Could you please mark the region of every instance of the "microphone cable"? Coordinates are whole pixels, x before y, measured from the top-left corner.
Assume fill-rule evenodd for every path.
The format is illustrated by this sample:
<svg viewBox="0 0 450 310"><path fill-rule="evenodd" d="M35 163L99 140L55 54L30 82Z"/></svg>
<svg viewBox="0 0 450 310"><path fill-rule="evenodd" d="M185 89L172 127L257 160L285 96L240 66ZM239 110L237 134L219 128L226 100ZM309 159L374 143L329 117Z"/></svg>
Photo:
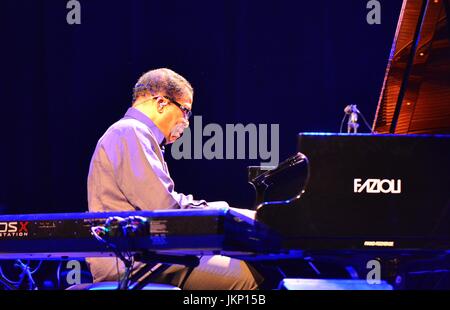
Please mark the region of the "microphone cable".
<svg viewBox="0 0 450 310"><path fill-rule="evenodd" d="M352 111L347 109L349 108L351 109L351 106L354 106L354 112L356 112L363 120L363 121L370 133L374 133L371 127L364 116L360 111L360 110L356 108L356 105L348 105L344 110L344 115L341 122L340 126L339 133L342 133L344 123L347 116L348 115L352 114L347 112L347 111Z"/></svg>

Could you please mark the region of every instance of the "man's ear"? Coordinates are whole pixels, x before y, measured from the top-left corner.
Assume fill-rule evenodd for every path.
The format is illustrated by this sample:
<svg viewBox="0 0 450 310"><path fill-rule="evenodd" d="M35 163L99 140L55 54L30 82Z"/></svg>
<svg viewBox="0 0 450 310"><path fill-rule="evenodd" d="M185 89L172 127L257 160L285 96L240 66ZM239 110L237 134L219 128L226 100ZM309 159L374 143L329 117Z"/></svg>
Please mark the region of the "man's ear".
<svg viewBox="0 0 450 310"><path fill-rule="evenodd" d="M164 97L158 97L156 101L157 107L158 112L161 113L163 112L164 107L168 104Z"/></svg>

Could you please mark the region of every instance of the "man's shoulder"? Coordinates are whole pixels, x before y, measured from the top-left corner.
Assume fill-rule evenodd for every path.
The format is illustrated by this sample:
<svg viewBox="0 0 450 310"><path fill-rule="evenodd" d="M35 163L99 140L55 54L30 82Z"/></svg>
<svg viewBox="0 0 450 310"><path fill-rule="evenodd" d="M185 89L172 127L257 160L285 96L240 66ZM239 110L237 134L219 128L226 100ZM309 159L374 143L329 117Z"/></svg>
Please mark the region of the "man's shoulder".
<svg viewBox="0 0 450 310"><path fill-rule="evenodd" d="M137 120L130 118L122 118L110 126L99 140L99 144L107 143L111 143L113 141L120 140L135 139L141 137L148 139L155 139L146 125L142 123Z"/></svg>
<svg viewBox="0 0 450 310"><path fill-rule="evenodd" d="M134 133L137 132L144 133L148 133L149 131L147 127L142 123L137 120L130 118L122 118L110 126L105 133L105 135L121 136Z"/></svg>

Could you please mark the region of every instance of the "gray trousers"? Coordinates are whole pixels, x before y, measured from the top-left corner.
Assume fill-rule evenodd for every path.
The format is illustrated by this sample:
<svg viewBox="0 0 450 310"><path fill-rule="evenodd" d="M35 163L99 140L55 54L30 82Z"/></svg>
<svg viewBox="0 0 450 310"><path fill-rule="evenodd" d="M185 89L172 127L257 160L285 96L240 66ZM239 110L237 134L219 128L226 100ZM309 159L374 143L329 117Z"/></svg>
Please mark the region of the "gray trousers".
<svg viewBox="0 0 450 310"><path fill-rule="evenodd" d="M162 283L177 286L186 290L256 290L263 281L263 277L246 262L224 256L215 255L201 257L199 266L192 269L179 265L173 265L161 273L151 277L151 283ZM89 258L87 261L95 282L113 281L117 281L119 274L123 274L124 267L122 263L114 258ZM144 266L141 263L136 266L138 270Z"/></svg>

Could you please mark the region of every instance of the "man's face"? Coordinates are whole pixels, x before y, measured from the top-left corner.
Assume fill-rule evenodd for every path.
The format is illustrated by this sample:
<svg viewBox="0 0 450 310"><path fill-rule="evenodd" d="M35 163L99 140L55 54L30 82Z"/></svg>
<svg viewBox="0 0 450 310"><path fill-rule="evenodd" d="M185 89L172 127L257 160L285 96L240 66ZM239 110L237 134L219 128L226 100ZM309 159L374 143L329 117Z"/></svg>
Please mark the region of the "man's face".
<svg viewBox="0 0 450 310"><path fill-rule="evenodd" d="M185 96L178 98L164 98L167 104L165 107L165 123L167 124L166 143L170 144L174 142L180 138L185 128L189 127L188 115L192 108L192 104L193 100L192 95L186 94Z"/></svg>

